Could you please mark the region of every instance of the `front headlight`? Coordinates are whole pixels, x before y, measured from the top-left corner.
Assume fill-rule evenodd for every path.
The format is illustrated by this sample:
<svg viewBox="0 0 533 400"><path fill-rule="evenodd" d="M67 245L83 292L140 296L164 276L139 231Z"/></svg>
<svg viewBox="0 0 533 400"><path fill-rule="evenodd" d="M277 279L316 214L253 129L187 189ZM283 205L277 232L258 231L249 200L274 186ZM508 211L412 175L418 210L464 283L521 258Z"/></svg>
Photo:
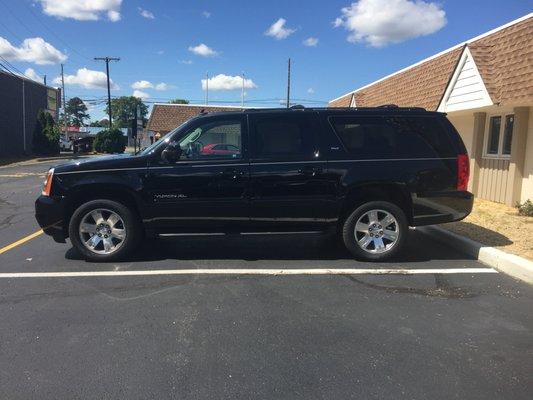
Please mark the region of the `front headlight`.
<svg viewBox="0 0 533 400"><path fill-rule="evenodd" d="M42 194L44 196L50 196L52 184L54 169L55 168L52 168L47 172L43 187Z"/></svg>

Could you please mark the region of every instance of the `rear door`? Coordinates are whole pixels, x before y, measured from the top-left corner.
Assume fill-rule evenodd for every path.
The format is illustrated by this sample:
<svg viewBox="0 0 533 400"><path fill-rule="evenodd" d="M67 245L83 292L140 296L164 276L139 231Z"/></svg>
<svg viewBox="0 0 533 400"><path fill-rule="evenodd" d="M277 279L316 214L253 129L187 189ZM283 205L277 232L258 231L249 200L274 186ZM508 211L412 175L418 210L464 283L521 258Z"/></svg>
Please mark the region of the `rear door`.
<svg viewBox="0 0 533 400"><path fill-rule="evenodd" d="M321 153L319 145L319 133L320 127L316 112L288 112L269 113L259 112L249 114L250 134L252 149L250 164L251 220L254 227L272 227L272 229L313 229L325 222L324 205L327 198L327 183L325 179L326 162Z"/></svg>

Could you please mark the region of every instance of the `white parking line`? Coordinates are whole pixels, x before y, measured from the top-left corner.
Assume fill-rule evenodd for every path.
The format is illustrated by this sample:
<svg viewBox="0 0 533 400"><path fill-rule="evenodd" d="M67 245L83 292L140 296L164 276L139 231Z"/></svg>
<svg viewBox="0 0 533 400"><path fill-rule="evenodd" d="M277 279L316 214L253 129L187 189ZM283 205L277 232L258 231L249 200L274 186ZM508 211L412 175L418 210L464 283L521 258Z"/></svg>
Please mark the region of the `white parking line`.
<svg viewBox="0 0 533 400"><path fill-rule="evenodd" d="M290 275L408 275L431 274L470 274L499 273L491 268L461 268L439 269L404 269L398 268L396 269L184 269L162 270L98 271L49 272L4 273L0 273L0 279L15 278L56 278L79 277L104 277L127 276L147 276L170 275L271 275L275 276Z"/></svg>

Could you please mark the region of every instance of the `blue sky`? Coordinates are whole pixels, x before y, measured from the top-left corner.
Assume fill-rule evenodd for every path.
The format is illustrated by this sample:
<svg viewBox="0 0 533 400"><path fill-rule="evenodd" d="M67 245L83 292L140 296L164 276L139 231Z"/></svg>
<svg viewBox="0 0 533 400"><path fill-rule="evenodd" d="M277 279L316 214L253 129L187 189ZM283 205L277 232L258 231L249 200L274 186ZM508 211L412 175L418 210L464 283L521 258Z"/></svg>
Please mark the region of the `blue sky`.
<svg viewBox="0 0 533 400"><path fill-rule="evenodd" d="M293 60L292 96L307 104L325 105L324 102L454 45L531 12L533 2L524 0L415 1L409 0L308 0L304 2L271 0L267 2L233 0L229 1L200 0L192 2L153 0L85 0L89 8L84 8L75 0L0 0L0 57L0 61L28 74L46 75L50 84L59 74L61 60L65 65L67 97L77 96L89 100L91 116L95 119L101 118L106 91L102 84L103 63L94 61L93 57L106 55L120 57L122 61L111 64L111 77L115 85L113 96L132 95L136 87L140 96L146 96L146 102L163 102L176 97L202 103L205 95L201 82L207 71L211 76L224 75L209 83L211 89L238 87L233 90L210 90L210 102L228 103L239 102L241 94L238 76L244 71L247 79L246 105L276 106L286 93L286 70L288 56Z"/></svg>

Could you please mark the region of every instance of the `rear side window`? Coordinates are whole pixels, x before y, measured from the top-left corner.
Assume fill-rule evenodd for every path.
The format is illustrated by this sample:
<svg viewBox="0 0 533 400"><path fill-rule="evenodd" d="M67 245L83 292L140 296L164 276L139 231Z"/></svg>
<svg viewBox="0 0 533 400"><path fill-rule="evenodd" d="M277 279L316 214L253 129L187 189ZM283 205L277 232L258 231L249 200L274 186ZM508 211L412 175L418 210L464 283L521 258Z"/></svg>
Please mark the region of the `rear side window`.
<svg viewBox="0 0 533 400"><path fill-rule="evenodd" d="M427 117L356 117L331 117L330 121L335 131L348 151L358 159L431 158L453 157L456 155L449 136L444 127L437 118Z"/></svg>
<svg viewBox="0 0 533 400"><path fill-rule="evenodd" d="M313 159L318 148L317 143L315 124L314 124L316 116L312 115L273 115L269 116L255 116L252 118L255 134L255 158L280 160L293 159L299 159L306 160Z"/></svg>

